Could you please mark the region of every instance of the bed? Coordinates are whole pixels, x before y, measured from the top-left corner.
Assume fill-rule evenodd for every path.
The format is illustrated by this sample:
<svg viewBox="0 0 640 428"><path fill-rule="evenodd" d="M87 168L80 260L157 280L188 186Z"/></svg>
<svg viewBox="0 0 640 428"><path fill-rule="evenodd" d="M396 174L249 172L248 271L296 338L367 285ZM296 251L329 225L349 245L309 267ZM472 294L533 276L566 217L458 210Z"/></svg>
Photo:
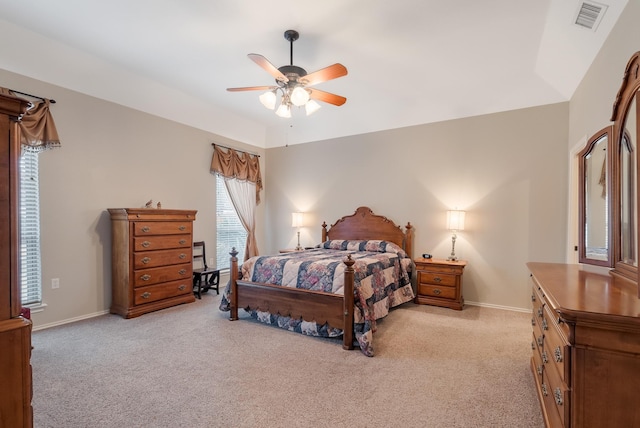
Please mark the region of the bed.
<svg viewBox="0 0 640 428"><path fill-rule="evenodd" d="M245 261L239 270L236 250L232 250L230 279L221 299L220 310L229 311L231 320L238 320L238 311L241 307L259 321L308 335L328 337L342 337L343 349L354 349L354 338L365 356L374 356L373 335L376 329L376 321L387 315L390 309L413 300L414 296L410 277L413 270L412 253L412 225L408 223L405 232L386 217L374 214L369 207L359 207L354 214L340 218L328 230L325 222L322 226L322 242L315 248L303 251L290 252L273 256L257 256Z"/></svg>

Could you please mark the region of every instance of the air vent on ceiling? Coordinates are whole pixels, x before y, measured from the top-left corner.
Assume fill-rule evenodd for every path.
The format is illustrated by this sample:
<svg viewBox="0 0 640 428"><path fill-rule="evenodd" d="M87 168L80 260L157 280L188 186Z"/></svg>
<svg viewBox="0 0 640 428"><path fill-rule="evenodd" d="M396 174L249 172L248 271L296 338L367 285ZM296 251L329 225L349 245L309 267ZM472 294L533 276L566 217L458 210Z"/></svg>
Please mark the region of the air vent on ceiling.
<svg viewBox="0 0 640 428"><path fill-rule="evenodd" d="M577 25L595 31L597 28L608 6L603 4L591 1L582 1L579 6L574 22Z"/></svg>

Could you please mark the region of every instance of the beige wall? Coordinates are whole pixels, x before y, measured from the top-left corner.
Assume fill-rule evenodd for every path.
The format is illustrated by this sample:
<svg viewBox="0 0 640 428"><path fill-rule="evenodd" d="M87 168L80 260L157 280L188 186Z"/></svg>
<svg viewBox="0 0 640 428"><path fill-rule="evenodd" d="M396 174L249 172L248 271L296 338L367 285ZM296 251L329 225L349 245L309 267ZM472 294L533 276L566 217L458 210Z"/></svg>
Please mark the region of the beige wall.
<svg viewBox="0 0 640 428"><path fill-rule="evenodd" d="M108 311L110 300L110 234L106 207L139 207L149 199L160 200L166 208L198 209L194 238L206 240L209 248L215 248L214 178L208 173L212 141L261 153L266 190L258 212L258 240L262 253L295 246L295 232L290 225L290 211L306 210L308 226L302 229L303 246L319 242L321 221L330 223L364 205L404 226L409 220L415 227L415 255L426 252L445 258L450 250L450 234L444 230L446 209L457 207L468 211L467 230L458 234L457 255L469 261L463 287L467 302L528 309L529 293L525 263L530 260L563 262L574 242L566 242L576 220L568 215L569 161L567 149L609 123L612 103L621 81L623 69L632 53L640 49L639 2L630 2L571 102L288 147L264 150L15 74L0 70L0 85L57 99L53 109L64 147L41 155L43 288L46 310L33 315L36 328ZM60 289L51 290L51 278L60 278Z"/></svg>
<svg viewBox="0 0 640 428"><path fill-rule="evenodd" d="M194 226L194 239L207 241L208 257L215 257L215 177L209 173L213 142L264 154L263 150L223 138L219 136L55 86L0 70L0 86L49 97L58 101L52 108L63 147L40 155L41 201L41 228L43 275L43 299L47 306L44 311L32 314L35 328L101 313L109 309L111 297L110 253L111 249L110 226L107 208L141 207L150 199L162 202L163 208L199 210ZM60 278L60 289L51 289L51 278ZM258 239L262 239L262 222L259 222Z"/></svg>
<svg viewBox="0 0 640 428"><path fill-rule="evenodd" d="M568 103L553 105L361 135L321 142L267 149L268 169L266 175L269 252L295 245L295 231L291 227L290 212L300 210L307 212L308 226L301 231L302 246L319 243L322 222L332 223L341 216L353 213L358 206L364 205L404 226L409 221L415 228L415 255L427 252L444 259L451 251L451 235L445 228L446 210L457 207L467 211L467 228L458 234L455 253L469 263L465 271L463 291L466 301L491 305L527 309L530 304L530 288L525 264L529 260L563 262L566 242L567 174L567 149Z"/></svg>

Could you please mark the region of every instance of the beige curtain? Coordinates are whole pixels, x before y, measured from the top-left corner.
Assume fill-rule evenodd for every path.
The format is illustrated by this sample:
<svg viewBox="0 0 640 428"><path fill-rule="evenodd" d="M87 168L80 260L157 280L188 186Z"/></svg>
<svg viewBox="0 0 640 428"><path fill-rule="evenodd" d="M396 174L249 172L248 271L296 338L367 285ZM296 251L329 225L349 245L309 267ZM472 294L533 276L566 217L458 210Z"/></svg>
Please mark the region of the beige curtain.
<svg viewBox="0 0 640 428"><path fill-rule="evenodd" d="M21 142L23 149L35 151L41 151L50 149L60 147L60 142L55 123L50 111L50 101L47 99L35 103L28 109L19 122L19 126L21 130ZM18 96L9 89L5 88L0 88L0 93Z"/></svg>
<svg viewBox="0 0 640 428"><path fill-rule="evenodd" d="M247 238L244 255L245 261L251 257L258 255L258 249L255 234L255 216L256 202L253 196L255 193L256 184L248 181L241 181L231 178L225 178L225 185L241 222L247 232Z"/></svg>
<svg viewBox="0 0 640 428"><path fill-rule="evenodd" d="M211 172L222 176L226 178L234 178L241 181L248 181L256 184L256 191L255 196L256 200L256 204L260 204L260 191L263 189L259 161L259 157L245 152L238 151L220 146L214 144L214 151L211 166Z"/></svg>
<svg viewBox="0 0 640 428"><path fill-rule="evenodd" d="M255 213L256 207L260 202L260 192L263 188L258 156L215 145L210 171L225 179L225 184L235 209L248 235L244 255L244 260L259 254L255 233Z"/></svg>

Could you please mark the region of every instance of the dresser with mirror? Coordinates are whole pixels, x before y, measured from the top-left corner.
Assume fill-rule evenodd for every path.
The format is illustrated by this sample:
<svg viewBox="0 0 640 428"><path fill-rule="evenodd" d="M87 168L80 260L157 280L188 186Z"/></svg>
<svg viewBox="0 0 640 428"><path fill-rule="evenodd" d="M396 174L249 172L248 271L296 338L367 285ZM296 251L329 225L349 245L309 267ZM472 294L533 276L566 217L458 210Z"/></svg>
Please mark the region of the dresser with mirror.
<svg viewBox="0 0 640 428"><path fill-rule="evenodd" d="M619 90L613 104L612 123L593 135L579 155L579 264L527 263L531 277L533 310L532 317L531 366L545 422L548 427L640 427L640 408L637 404L640 397L640 297L638 263L638 244L640 240L638 224L638 187L637 175L639 158L637 153L639 105L637 95L640 90L640 52L636 52L628 61Z"/></svg>

